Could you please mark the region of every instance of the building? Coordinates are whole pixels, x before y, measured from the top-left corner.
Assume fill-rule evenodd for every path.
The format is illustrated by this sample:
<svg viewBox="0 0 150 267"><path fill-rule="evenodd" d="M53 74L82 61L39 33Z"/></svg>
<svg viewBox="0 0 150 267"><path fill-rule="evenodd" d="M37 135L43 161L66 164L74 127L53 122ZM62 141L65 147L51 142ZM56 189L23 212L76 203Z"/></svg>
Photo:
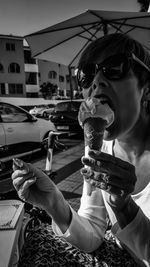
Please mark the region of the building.
<svg viewBox="0 0 150 267"><path fill-rule="evenodd" d="M43 60L38 60L39 72L39 80L40 86L45 83L50 83L54 85L56 85L53 94L54 98L55 96L59 96L63 98L69 97L71 96L70 79L68 67L62 64L59 64L54 62ZM72 69L72 90L75 91L77 87L75 80L74 73L74 69Z"/></svg>
<svg viewBox="0 0 150 267"><path fill-rule="evenodd" d="M21 96L25 97L26 95L25 79L24 64L23 40L23 38L15 36L0 35L0 95L3 96L8 96L12 97L17 96L21 97Z"/></svg>
<svg viewBox="0 0 150 267"><path fill-rule="evenodd" d="M37 97L42 96L41 90L41 86L48 84L51 86L50 89L52 91L49 97L58 98L64 98L73 96L76 91L77 91L77 87L74 75L74 69L72 69L72 78L70 82L69 70L67 66L53 62L43 60L39 60L32 58L31 52L29 46L25 41L23 37L16 36L10 35L0 35L0 97Z"/></svg>

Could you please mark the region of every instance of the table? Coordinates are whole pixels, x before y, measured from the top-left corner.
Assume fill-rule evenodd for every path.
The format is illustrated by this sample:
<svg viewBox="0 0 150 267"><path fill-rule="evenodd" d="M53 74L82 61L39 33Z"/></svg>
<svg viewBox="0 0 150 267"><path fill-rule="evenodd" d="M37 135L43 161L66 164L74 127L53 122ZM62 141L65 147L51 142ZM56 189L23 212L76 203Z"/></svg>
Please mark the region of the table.
<svg viewBox="0 0 150 267"><path fill-rule="evenodd" d="M0 267L12 267L17 266L17 264L19 257L20 252L24 241L23 238L23 227L24 207L24 203L18 200L4 200L0 201Z"/></svg>

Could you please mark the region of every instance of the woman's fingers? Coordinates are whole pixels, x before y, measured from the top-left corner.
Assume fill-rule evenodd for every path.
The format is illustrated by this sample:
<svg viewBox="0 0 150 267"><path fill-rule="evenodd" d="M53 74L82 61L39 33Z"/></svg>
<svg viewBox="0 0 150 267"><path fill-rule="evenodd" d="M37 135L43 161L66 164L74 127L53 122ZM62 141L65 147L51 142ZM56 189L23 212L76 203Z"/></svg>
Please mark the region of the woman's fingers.
<svg viewBox="0 0 150 267"><path fill-rule="evenodd" d="M109 162L107 161L114 163L112 164L117 165L124 169L131 170L131 171L135 169L135 167L131 164L128 162L121 159L117 157L115 157L109 154L102 152L95 151L91 150L90 152L89 150L89 156L96 160L104 161Z"/></svg>
<svg viewBox="0 0 150 267"><path fill-rule="evenodd" d="M21 170L25 173L23 174L27 174L29 171L29 167L28 163L26 163L20 159L16 158L13 158L13 166L12 164L13 171L20 170Z"/></svg>
<svg viewBox="0 0 150 267"><path fill-rule="evenodd" d="M128 179L124 179L119 177L119 176L110 175L106 173L98 173L100 174L96 174L94 178L95 180L100 182L104 182L110 185L114 186L118 188L120 188L120 187L126 190L127 189L130 187L133 187L134 184L132 180L132 182Z"/></svg>
<svg viewBox="0 0 150 267"><path fill-rule="evenodd" d="M17 175L19 171L16 171L17 174L13 174L12 176L13 184L16 190L19 190L20 186L22 186L22 185L25 181L34 179L35 182L36 180L36 178L34 174L33 173L29 173L26 175L22 176L21 174L19 175Z"/></svg>
<svg viewBox="0 0 150 267"><path fill-rule="evenodd" d="M125 181L125 179L127 184L128 178L129 176L130 178L130 182L132 183L136 183L135 168L131 168L133 169L131 170L130 166L129 169L125 168L123 168L119 165L118 165L116 160L115 164L113 161L110 161L96 160L92 158L82 157L82 163L90 167L91 167L92 170L96 172L102 172L110 174L108 175L116 176ZM131 165L130 163L129 166Z"/></svg>
<svg viewBox="0 0 150 267"><path fill-rule="evenodd" d="M135 173L135 167L131 164L113 156L105 153L101 152L90 151L89 154L90 157L82 157L82 162L87 168L91 169L91 172L94 172L94 176L89 177L89 178L88 182L92 185L101 189L104 190L110 194L120 196L124 195L125 196L126 196L134 191L134 187L137 179Z"/></svg>
<svg viewBox="0 0 150 267"><path fill-rule="evenodd" d="M23 183L20 187L18 191L18 193L19 197L25 201L28 200L29 195L30 191L29 188L35 183L36 179L35 177L33 178L28 180Z"/></svg>

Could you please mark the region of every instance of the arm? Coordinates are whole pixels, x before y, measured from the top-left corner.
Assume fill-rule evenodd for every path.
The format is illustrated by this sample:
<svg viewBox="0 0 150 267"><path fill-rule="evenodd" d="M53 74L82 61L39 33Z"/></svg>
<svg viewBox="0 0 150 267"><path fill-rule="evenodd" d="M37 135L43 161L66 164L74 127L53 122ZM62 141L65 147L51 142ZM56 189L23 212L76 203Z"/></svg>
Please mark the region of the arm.
<svg viewBox="0 0 150 267"><path fill-rule="evenodd" d="M120 204L119 201L119 196L117 199L117 206L116 203L115 205L116 201L115 197L111 196L110 197L108 201L108 202L112 209L115 214L116 218L121 229L122 229L128 225L136 216L138 212L139 208L137 204L134 201L131 196L132 195L129 195L122 201L121 197L120 200Z"/></svg>
<svg viewBox="0 0 150 267"><path fill-rule="evenodd" d="M18 193L19 197L25 201L37 206L45 210L52 217L53 221L53 226L56 233L63 236L68 241L81 249L88 251L92 251L96 249L102 242L106 226L105 216L106 212L101 194L100 190L96 191L90 196L87 195L85 189L81 201L81 206L78 214L70 207L68 203L64 198L62 194L55 184L51 181L49 177L39 169L35 168L32 164L28 164L22 161L22 167L18 168L14 165L14 172L12 175L13 183Z"/></svg>
<svg viewBox="0 0 150 267"><path fill-rule="evenodd" d="M134 190L134 187L136 182L135 169L132 165L119 159L107 154L101 153L96 153L92 152L90 155L92 156L92 160L88 159L87 158L83 159L84 164L92 168L93 171L99 172L99 186L103 185L102 189L106 192L106 200L109 205L115 214L120 229L117 236L121 242L125 244L134 255L139 259L145 262L150 264L150 235L149 237L150 229L150 222L149 218L144 215L139 207L139 199L138 201L138 206L132 197L131 198L131 194ZM144 190L144 197L138 196L141 197L141 207L145 212L148 217L149 211L150 203L149 190L146 195ZM109 177L102 174L104 173L109 173ZM139 213L141 219L138 221ZM147 209L143 208L146 206L147 204Z"/></svg>
<svg viewBox="0 0 150 267"><path fill-rule="evenodd" d="M136 216L132 222L122 229L119 229L116 234L117 238L127 247L129 248L132 253L138 257L143 264L146 264L143 266L150 266L150 219L146 216L145 215L141 209L140 208Z"/></svg>
<svg viewBox="0 0 150 267"><path fill-rule="evenodd" d="M71 223L69 227L65 233L63 234L53 220L53 229L56 234L63 237L64 238L73 245L87 252L91 252L98 248L103 241L104 236L107 225L106 218L106 210L104 204L102 195L100 190L97 190L93 191L91 195L86 194L88 193L87 188L89 189L86 181L84 181L82 198L81 199L81 203L80 207L78 211L78 215L71 207L72 213L72 218Z"/></svg>

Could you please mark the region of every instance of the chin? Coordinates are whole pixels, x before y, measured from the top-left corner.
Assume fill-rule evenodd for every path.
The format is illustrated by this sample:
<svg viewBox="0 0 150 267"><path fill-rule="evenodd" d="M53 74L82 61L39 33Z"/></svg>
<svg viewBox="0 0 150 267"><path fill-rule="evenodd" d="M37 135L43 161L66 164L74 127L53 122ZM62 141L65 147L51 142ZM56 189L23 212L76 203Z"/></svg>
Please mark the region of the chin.
<svg viewBox="0 0 150 267"><path fill-rule="evenodd" d="M117 131L111 131L105 130L104 135L104 140L108 141L112 141L118 137L117 133L115 132Z"/></svg>

